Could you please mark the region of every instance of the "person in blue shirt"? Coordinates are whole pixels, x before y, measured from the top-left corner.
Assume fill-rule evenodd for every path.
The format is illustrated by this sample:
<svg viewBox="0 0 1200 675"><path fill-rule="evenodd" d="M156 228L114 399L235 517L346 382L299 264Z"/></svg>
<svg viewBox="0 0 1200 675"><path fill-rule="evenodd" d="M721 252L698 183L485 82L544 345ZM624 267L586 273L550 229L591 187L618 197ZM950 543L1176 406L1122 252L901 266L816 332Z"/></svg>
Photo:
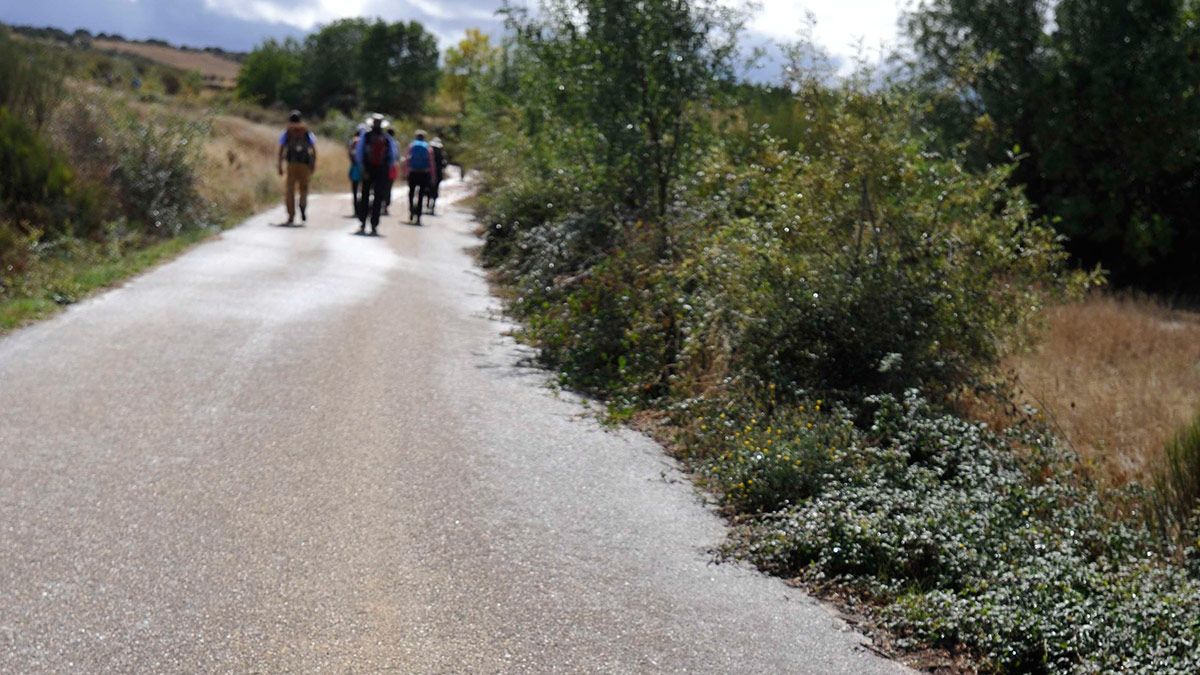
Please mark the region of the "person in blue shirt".
<svg viewBox="0 0 1200 675"><path fill-rule="evenodd" d="M356 150L356 160L363 169L363 177L356 214L360 222L359 234L364 234L369 216L371 226L371 234L376 236L382 208L385 202L390 168L397 160L392 141L383 128L383 115L376 114L371 117L371 129L363 135Z"/></svg>
<svg viewBox="0 0 1200 675"><path fill-rule="evenodd" d="M278 164L278 172L281 176L285 175L284 165L286 160L285 203L288 215L287 226L294 223L296 204L296 192L299 191L299 206L302 220L306 222L306 211L309 183L316 166L317 155L316 136L301 122L301 112L294 110L289 114L289 124L279 139Z"/></svg>
<svg viewBox="0 0 1200 675"><path fill-rule="evenodd" d="M424 206L424 201L428 194L430 188L433 169L433 154L430 146L425 140L425 131L417 130L415 134L415 138L408 147L405 159L409 189L408 197L409 205L409 221L419 225ZM414 205L414 191L416 195L416 201Z"/></svg>

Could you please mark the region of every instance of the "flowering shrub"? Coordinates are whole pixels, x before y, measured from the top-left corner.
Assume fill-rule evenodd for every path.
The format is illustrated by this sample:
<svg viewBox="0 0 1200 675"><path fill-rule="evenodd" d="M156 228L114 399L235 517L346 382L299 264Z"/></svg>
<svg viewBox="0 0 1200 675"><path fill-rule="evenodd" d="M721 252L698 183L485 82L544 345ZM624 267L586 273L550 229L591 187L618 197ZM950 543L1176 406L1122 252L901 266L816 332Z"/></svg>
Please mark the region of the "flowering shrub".
<svg viewBox="0 0 1200 675"><path fill-rule="evenodd" d="M1052 438L1032 432L997 434L980 425L937 411L913 391L902 400L883 395L870 401L878 407L869 428L859 429L837 414L774 431L782 447L816 447L834 435L842 442L827 455L837 459L816 463L808 481L778 482L776 462L744 459L745 429L725 436L705 475L731 506L745 512L770 502L776 509L756 516L740 529L734 551L776 574L842 582L886 605L879 615L911 646L965 644L977 650L985 666L1008 672L1130 671L1189 672L1200 666L1200 582L1167 558L1143 522L1114 519L1102 509L1096 490L1073 473L1074 458L1057 448ZM775 490L769 501L746 502L747 484L771 485Z"/></svg>

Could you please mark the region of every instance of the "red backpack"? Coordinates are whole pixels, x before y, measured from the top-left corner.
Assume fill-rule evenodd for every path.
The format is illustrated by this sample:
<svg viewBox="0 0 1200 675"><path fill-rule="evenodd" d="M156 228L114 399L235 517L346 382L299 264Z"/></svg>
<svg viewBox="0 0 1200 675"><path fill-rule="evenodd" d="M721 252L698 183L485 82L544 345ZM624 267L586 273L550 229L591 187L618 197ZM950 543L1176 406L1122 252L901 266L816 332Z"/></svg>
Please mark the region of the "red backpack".
<svg viewBox="0 0 1200 675"><path fill-rule="evenodd" d="M390 141L385 133L372 131L367 137L367 144L364 155L365 163L368 167L376 169L382 168L388 164L388 156L390 148Z"/></svg>

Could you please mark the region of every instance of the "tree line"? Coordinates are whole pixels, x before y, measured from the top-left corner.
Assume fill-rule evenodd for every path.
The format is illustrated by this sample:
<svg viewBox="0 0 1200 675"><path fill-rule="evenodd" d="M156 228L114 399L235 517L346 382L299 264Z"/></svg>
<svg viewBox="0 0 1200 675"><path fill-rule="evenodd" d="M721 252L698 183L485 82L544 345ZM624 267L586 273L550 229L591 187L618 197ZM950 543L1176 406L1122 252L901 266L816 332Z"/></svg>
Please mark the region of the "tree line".
<svg viewBox="0 0 1200 675"><path fill-rule="evenodd" d="M151 38L140 40L129 39L120 34L101 32L94 34L83 27L70 32L52 27L41 27L17 25L12 25L7 28L16 34L31 38L55 41L66 44L86 45L95 40L102 40L159 46L187 51L206 53L231 60L240 61L245 57L245 53L227 50L217 47L193 47L183 44L177 45L161 39Z"/></svg>
<svg viewBox="0 0 1200 675"><path fill-rule="evenodd" d="M904 20L916 58L909 64L910 84L925 94L930 107L924 121L939 132L942 148L964 147L971 167L1015 163L1014 180L1067 239L1067 245L1079 264L1105 266L1116 285L1134 285L1150 290L1194 294L1200 290L1200 231L1195 222L1200 209L1200 2L1185 0L926 0Z"/></svg>
<svg viewBox="0 0 1200 675"><path fill-rule="evenodd" d="M335 109L348 115L363 109L378 110L400 115L418 113L437 88L439 54L435 37L416 21L389 23L381 20L345 19L323 26L302 41L293 39L264 41L246 57L237 82L237 92L240 97L265 105L281 103L316 115Z"/></svg>

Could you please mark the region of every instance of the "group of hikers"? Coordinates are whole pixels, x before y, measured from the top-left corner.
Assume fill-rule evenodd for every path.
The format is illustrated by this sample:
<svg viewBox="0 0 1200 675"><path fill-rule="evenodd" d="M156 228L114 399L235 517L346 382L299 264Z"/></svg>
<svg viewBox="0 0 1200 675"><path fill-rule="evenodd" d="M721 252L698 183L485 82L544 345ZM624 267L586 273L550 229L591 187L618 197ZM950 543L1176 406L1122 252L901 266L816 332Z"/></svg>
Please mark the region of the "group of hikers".
<svg viewBox="0 0 1200 675"><path fill-rule="evenodd" d="M357 128L347 147L350 163L349 176L356 218L360 221L358 234L367 234L368 221L371 235L377 235L381 215L388 215L393 184L400 177L408 182L409 222L420 226L423 212L434 213L440 185L450 161L440 139L426 140L426 131L417 130L407 148L402 151L395 130L382 115L374 114ZM301 220L306 221L308 185L317 163L316 137L303 122L299 111L291 111L289 122L279 141L278 168L280 175L286 175L285 200L288 216L287 225L294 225L297 197Z"/></svg>

